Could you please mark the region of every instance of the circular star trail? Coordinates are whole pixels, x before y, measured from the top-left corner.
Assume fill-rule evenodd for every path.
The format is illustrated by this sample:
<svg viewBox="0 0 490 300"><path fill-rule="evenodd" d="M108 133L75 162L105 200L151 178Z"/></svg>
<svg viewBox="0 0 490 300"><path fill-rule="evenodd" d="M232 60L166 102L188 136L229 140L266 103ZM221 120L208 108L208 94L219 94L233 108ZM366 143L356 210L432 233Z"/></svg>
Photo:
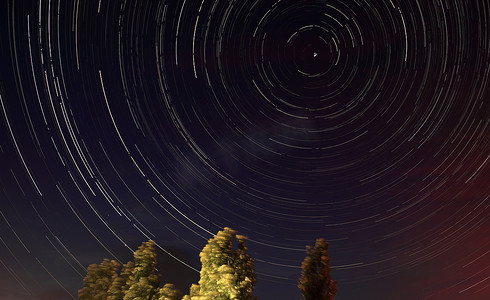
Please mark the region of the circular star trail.
<svg viewBox="0 0 490 300"><path fill-rule="evenodd" d="M11 1L2 4L2 28L0 88L0 175L0 259L4 293L18 299L74 299L88 265L107 257L125 261L142 241L152 239L158 243L165 281L175 281L184 292L198 277L198 254L210 236L227 225L249 237L249 247L258 275L256 294L263 298L300 296L296 286L305 247L321 237L329 241L333 278L338 282L338 299L377 298L400 298L400 290L410 299L428 298L486 299L490 294L489 191L490 8L488 1L328 1L220 1L63 1L54 0L22 3Z"/></svg>

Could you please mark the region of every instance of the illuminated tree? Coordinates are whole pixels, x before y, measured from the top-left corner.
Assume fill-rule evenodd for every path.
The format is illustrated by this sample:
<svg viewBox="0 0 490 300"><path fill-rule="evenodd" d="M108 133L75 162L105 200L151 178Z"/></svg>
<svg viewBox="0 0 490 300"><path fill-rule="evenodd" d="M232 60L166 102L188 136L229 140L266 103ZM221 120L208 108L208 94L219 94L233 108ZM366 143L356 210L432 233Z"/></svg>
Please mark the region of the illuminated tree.
<svg viewBox="0 0 490 300"><path fill-rule="evenodd" d="M87 274L83 281L84 283L82 288L78 292L80 300L106 300L108 295L109 288L117 277L118 276L117 272L120 266L118 262L114 260L104 259L99 265L95 264L88 265Z"/></svg>
<svg viewBox="0 0 490 300"><path fill-rule="evenodd" d="M246 236L236 235L236 231L226 227L223 231L219 231L217 235L208 241L208 243L203 249L200 255L202 266L200 276L199 285L194 285L191 287L190 298L194 300L218 300L239 299L241 300L254 299L252 295L256 281L253 259L246 253ZM237 249L233 250L233 243L236 238L238 244Z"/></svg>
<svg viewBox="0 0 490 300"><path fill-rule="evenodd" d="M110 287L108 292L108 296L107 300L124 300L124 295L129 288L128 282L130 277L133 272L134 268L134 264L131 260L127 264L123 265L120 275L115 279Z"/></svg>
<svg viewBox="0 0 490 300"><path fill-rule="evenodd" d="M317 239L314 247L307 246L307 255L302 264L302 274L298 286L302 293L305 300L333 300L337 291L336 282L331 279L330 272L330 259L328 256L328 243L323 239Z"/></svg>
<svg viewBox="0 0 490 300"><path fill-rule="evenodd" d="M98 265L93 264L88 267L88 272L84 280L84 286L79 292L79 296L80 300L178 300L181 296L181 292L177 290L173 284L166 284L159 289L159 276L155 272L155 268L157 260L157 256L154 242L152 240L143 243L134 253L134 263L130 261L122 267L122 269L119 276L118 271L121 265L117 262L106 259Z"/></svg>
<svg viewBox="0 0 490 300"><path fill-rule="evenodd" d="M163 287L159 289L155 295L153 296L152 300L177 300L181 299L182 295L180 291L176 289L174 285L168 283L163 286Z"/></svg>
<svg viewBox="0 0 490 300"><path fill-rule="evenodd" d="M156 293L159 286L159 277L155 272L155 268L157 260L157 256L154 242L152 240L143 243L134 253L134 267L127 283L129 287L124 295L123 300L147 300L152 299L153 295Z"/></svg>
<svg viewBox="0 0 490 300"><path fill-rule="evenodd" d="M190 295L186 295L181 299L184 300L198 300L205 299L200 297L200 286L197 284L192 284L190 288Z"/></svg>
<svg viewBox="0 0 490 300"><path fill-rule="evenodd" d="M254 299L253 292L256 282L255 270L254 265L254 261L248 254L246 245L247 237L240 235L236 235L236 237L238 244L236 249L233 254L232 267L235 271L236 277L235 281L238 292L238 299Z"/></svg>

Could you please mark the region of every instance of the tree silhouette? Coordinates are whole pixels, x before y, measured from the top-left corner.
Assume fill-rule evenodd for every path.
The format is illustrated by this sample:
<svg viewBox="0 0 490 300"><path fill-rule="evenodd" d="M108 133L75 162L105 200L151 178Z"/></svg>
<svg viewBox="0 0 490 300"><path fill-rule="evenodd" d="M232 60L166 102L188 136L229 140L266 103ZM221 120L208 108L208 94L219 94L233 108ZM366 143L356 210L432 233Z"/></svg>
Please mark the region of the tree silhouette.
<svg viewBox="0 0 490 300"><path fill-rule="evenodd" d="M307 252L308 254L305 258L302 264L302 274L299 280L298 286L302 293L305 300L333 300L337 291L336 282L331 279L330 272L330 259L328 256L328 243L323 239L317 239L314 247L307 246Z"/></svg>

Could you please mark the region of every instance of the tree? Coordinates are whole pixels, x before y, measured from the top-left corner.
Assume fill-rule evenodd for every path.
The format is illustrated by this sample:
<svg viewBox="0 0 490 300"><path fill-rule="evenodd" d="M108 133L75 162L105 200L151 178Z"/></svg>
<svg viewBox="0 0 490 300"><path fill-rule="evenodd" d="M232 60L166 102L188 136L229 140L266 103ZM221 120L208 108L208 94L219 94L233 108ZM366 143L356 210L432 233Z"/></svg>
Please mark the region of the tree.
<svg viewBox="0 0 490 300"><path fill-rule="evenodd" d="M302 264L302 274L298 285L303 295L304 299L309 300L333 300L337 291L336 282L331 279L330 272L330 259L328 256L328 243L323 239L317 239L314 247L307 246L307 252L308 254L305 258Z"/></svg>
<svg viewBox="0 0 490 300"><path fill-rule="evenodd" d="M134 253L134 263L131 261L124 265L121 270L120 275L117 274L121 264L113 260L104 259L102 263L98 265L93 264L88 267L88 272L84 280L84 287L78 291L80 300L178 300L181 296L181 292L177 290L173 284L166 284L159 289L159 276L155 272L155 268L157 260L157 256L154 242L152 240L143 243Z"/></svg>
<svg viewBox="0 0 490 300"><path fill-rule="evenodd" d="M110 287L118 276L117 272L120 266L118 262L114 260L104 259L99 265L93 264L89 265L87 270L87 274L84 279L84 283L82 289L78 290L80 300L106 300L108 295L108 291Z"/></svg>
<svg viewBox="0 0 490 300"><path fill-rule="evenodd" d="M190 295L186 295L181 299L184 300L201 300L200 295L200 286L197 284L192 284L190 288Z"/></svg>
<svg viewBox="0 0 490 300"><path fill-rule="evenodd" d="M256 281L253 259L247 253L246 240L246 236L236 235L237 232L225 226L224 231L219 231L216 236L210 239L200 254L200 258L202 265L200 276L199 285L194 285L191 287L190 298L194 300L205 300L209 299L218 300L239 299L241 300L254 299L252 294ZM238 244L236 250L232 250L235 237Z"/></svg>
<svg viewBox="0 0 490 300"><path fill-rule="evenodd" d="M120 275L115 279L110 287L108 292L108 296L107 300L124 300L124 295L129 288L128 282L130 277L133 272L134 268L134 264L131 260L127 264L123 265Z"/></svg>
<svg viewBox="0 0 490 300"><path fill-rule="evenodd" d="M182 293L178 290L177 290L173 284L168 283L163 286L163 287L159 289L155 295L154 295L152 300L177 300L181 299L182 295Z"/></svg>
<svg viewBox="0 0 490 300"><path fill-rule="evenodd" d="M247 237L240 235L235 235L238 242L238 246L234 253L234 258L232 261L232 266L234 270L238 270L239 272L235 271L236 277L235 281L238 292L238 299L254 299L253 292L256 282L255 270L254 265L254 261L248 254L246 245Z"/></svg>
<svg viewBox="0 0 490 300"><path fill-rule="evenodd" d="M127 283L129 287L124 295L123 300L147 300L152 299L153 295L156 293L159 286L159 277L155 272L155 268L157 260L157 256L154 242L152 240L143 243L134 253L134 267Z"/></svg>

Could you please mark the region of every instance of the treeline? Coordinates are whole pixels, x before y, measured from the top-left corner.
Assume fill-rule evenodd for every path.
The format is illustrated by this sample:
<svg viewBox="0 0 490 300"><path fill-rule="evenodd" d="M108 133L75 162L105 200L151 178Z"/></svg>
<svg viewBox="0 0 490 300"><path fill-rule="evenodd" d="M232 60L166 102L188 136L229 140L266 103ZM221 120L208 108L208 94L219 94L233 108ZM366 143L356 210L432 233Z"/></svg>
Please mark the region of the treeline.
<svg viewBox="0 0 490 300"><path fill-rule="evenodd" d="M247 237L238 234L233 230L226 227L215 236L210 239L199 255L202 266L198 284L192 284L188 295L184 295L170 283L166 283L161 287L160 277L155 270L157 259L156 249L153 241L144 242L134 253L134 262L130 261L122 266L115 260L104 259L100 264L93 264L88 267L86 276L83 281L83 287L78 292L80 300L227 300L246 300L259 299L252 294L256 283L256 278L253 259L248 255L246 245ZM307 246L307 255L302 264L302 272L298 285L305 300L333 300L337 290L335 281L330 278L330 260L328 256L328 243L323 239L317 239L314 247Z"/></svg>

